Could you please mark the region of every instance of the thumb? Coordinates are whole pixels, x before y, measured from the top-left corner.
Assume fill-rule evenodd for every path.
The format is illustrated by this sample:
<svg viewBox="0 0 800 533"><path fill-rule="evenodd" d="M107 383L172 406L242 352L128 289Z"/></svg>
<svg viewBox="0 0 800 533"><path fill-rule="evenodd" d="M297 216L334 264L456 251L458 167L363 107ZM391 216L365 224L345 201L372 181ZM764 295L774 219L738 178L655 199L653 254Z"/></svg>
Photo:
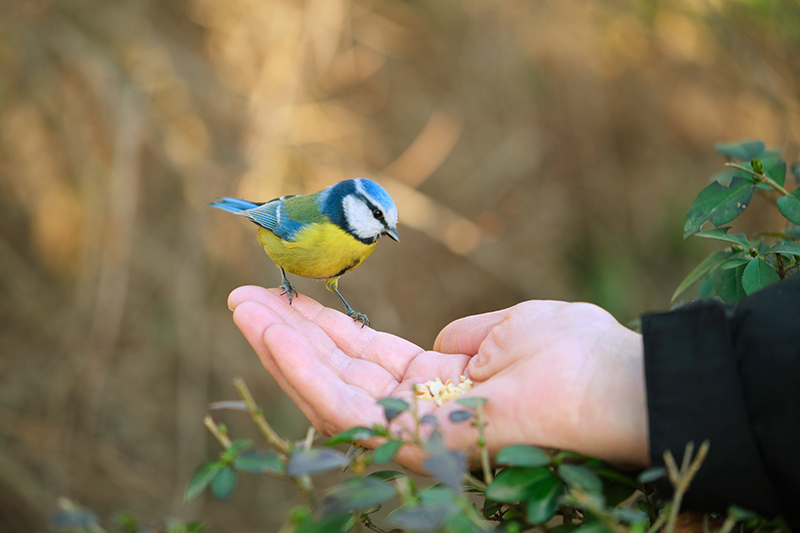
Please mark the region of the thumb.
<svg viewBox="0 0 800 533"><path fill-rule="evenodd" d="M433 350L441 353L475 355L484 340L491 330L504 320L508 310L506 309L488 313L461 318L449 324L440 332L435 341Z"/></svg>

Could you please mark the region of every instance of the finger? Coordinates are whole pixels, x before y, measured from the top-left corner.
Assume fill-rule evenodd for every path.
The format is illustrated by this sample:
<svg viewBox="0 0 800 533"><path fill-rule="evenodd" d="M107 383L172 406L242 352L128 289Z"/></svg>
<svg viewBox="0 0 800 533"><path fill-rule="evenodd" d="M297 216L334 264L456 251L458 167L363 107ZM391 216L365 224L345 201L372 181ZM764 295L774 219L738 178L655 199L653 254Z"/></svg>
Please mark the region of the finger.
<svg viewBox="0 0 800 533"><path fill-rule="evenodd" d="M582 305L551 301L527 301L507 309L503 317L487 334L477 353L469 362L468 369L470 377L479 381L486 380L507 368L522 358L533 357L543 351L552 351L557 342L560 352L569 351L572 344L580 345L581 341L574 327L574 323L581 320L578 314L583 309Z"/></svg>
<svg viewBox="0 0 800 533"><path fill-rule="evenodd" d="M251 301L245 301L235 306L233 317L235 323L258 356L266 370L270 373L284 392L306 413L311 413L310 408L302 397L285 378L274 358L269 348L264 341L264 331L271 325L282 322L281 318L271 309L261 304ZM308 415L311 423L316 426L319 420Z"/></svg>
<svg viewBox="0 0 800 533"><path fill-rule="evenodd" d="M271 312L269 323L263 323L260 331L263 337L263 331L273 323L285 323L304 336L317 358L331 370L346 384L359 386L368 394L376 398L381 398L395 389L399 381L394 374L380 365L370 361L352 357L340 350L330 337L316 324L306 319L304 315L286 304L285 299L274 291L253 289L236 294L236 298L245 297L257 297L263 303L263 307ZM313 308L307 313L319 315L323 310L322 306L305 297L311 302L308 306ZM235 316L242 308L249 309L248 302L237 302ZM270 359L262 359L268 371L272 373L278 369L270 365ZM259 338L255 338L253 342L258 342ZM257 306L262 304L254 302ZM262 318L256 315L256 319ZM253 334L260 330L256 329Z"/></svg>
<svg viewBox="0 0 800 533"><path fill-rule="evenodd" d="M304 335L295 329L285 324L275 323L265 329L263 337L285 379L302 400L301 409L310 419L323 421L316 427L328 435L358 425L369 425L382 420L383 410L372 397L359 387L347 384L326 364L318 358L312 346Z"/></svg>
<svg viewBox="0 0 800 533"><path fill-rule="evenodd" d="M272 308L283 317L286 322L307 334L318 350L327 351L331 347L326 342L331 341L346 355L380 365L389 372L395 380L401 381L411 361L424 350L408 341L390 334L376 331L357 322L343 313L323 306L314 300L303 295L295 298L290 306L285 296L280 296L277 289L268 289L252 286L236 288L229 297L228 303L233 309L248 299L260 302ZM320 337L321 332L324 338Z"/></svg>
<svg viewBox="0 0 800 533"><path fill-rule="evenodd" d="M509 310L508 309L462 318L447 325L439 334L434 343L434 350L443 353L474 355L478 352L480 346L490 331L504 319Z"/></svg>

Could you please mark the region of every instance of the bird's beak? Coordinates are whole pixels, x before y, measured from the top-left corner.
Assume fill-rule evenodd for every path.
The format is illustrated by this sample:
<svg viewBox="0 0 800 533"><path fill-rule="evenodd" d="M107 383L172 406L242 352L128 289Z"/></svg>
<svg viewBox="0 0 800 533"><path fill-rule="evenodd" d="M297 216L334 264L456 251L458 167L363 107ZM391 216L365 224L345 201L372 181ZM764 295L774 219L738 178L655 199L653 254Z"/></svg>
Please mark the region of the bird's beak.
<svg viewBox="0 0 800 533"><path fill-rule="evenodd" d="M392 227L388 227L384 229L383 234L387 235L394 240L399 242L399 236L397 231L396 228Z"/></svg>

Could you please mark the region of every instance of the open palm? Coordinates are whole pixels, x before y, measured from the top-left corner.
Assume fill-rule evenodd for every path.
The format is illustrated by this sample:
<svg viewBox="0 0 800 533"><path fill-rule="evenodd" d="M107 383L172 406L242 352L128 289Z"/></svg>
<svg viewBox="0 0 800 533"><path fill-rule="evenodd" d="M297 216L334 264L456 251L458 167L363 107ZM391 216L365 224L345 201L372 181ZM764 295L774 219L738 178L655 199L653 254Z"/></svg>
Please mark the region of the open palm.
<svg viewBox="0 0 800 533"><path fill-rule="evenodd" d="M641 342L639 336L618 324L611 316L595 306L557 302L530 302L502 311L464 318L442 330L432 351L427 351L401 338L360 326L342 313L325 307L305 296L295 299L292 305L276 291L250 286L237 289L229 296L229 307L234 310L234 319L268 371L320 432L330 435L355 426L366 426L385 421L378 399L389 396L410 399L414 385L439 378L457 380L467 372L476 385L467 395L486 397L487 439L492 453L514 442L569 449L620 463L647 464L646 420L641 362ZM420 414L435 414L449 446L474 453L475 431L466 424L451 424L446 414L460 407L452 401L437 408L433 402L421 401ZM406 447L396 459L410 469L421 470L422 452Z"/></svg>

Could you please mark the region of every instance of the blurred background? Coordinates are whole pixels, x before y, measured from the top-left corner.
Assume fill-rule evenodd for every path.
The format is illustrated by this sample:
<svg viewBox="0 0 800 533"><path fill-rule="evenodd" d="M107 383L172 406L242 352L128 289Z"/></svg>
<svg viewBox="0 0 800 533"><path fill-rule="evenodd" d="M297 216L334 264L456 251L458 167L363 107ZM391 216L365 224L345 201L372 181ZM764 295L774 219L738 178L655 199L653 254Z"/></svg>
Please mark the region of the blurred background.
<svg viewBox="0 0 800 533"><path fill-rule="evenodd" d="M760 138L795 161L800 144L800 4L794 0L684 1L412 0L4 0L0 20L0 531L43 531L62 494L106 517L126 509L144 520L204 518L212 531L276 531L289 507L302 502L291 485L267 479L243 479L231 502L204 498L185 508L182 489L194 468L219 450L201 423L208 402L236 398L230 379L244 375L275 427L290 438L302 438L308 423L263 369L234 326L226 305L227 294L240 284L278 285L279 273L255 241L255 226L206 205L221 194L262 201L284 194L311 192L348 177L371 176L390 190L400 208L400 243L382 240L367 264L344 277L339 286L355 309L368 313L375 327L430 347L438 331L453 319L537 298L591 301L626 323L646 311L666 309L677 283L715 244L682 239L683 219L696 193L723 167L713 143ZM762 229L779 223L766 201L757 199L737 225ZM339 302L321 283L294 278L299 291L339 310ZM237 437L256 436L251 424L239 413L214 414Z"/></svg>

